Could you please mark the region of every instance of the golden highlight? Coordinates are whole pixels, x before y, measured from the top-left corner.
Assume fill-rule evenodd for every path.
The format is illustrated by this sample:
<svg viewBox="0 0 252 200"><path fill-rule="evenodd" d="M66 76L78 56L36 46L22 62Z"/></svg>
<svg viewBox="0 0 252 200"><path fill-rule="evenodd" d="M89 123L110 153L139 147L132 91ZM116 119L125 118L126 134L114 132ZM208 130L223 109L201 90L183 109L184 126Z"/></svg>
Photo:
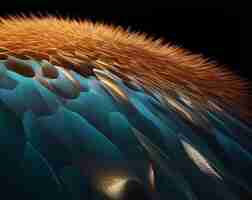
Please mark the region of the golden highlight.
<svg viewBox="0 0 252 200"><path fill-rule="evenodd" d="M189 91L193 98L204 103L210 98L216 98L229 105L238 107L241 111L241 115L247 119L251 117L251 98L249 82L243 80L237 75L231 72L224 66L219 66L215 63L211 62L199 55L195 55L184 49L171 44L163 44L162 39L154 40L145 34L133 33L120 27L87 21L65 19L51 16L43 17L33 17L18 16L16 17L10 17L0 18L0 57L3 58L8 55L14 55L18 57L31 57L35 59L46 59L53 63L66 68L71 68L76 71L83 74L89 74L92 70L92 66L100 67L115 71L126 78L130 77L139 82L146 88L157 91L164 95L168 92L178 88L185 91Z"/></svg>

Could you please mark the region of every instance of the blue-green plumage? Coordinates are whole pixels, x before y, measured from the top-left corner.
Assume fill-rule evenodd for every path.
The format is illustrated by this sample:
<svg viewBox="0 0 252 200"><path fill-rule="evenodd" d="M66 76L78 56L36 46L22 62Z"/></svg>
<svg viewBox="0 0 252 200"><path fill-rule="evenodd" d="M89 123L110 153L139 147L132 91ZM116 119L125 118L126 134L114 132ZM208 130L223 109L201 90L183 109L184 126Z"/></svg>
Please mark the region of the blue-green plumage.
<svg viewBox="0 0 252 200"><path fill-rule="evenodd" d="M226 105L218 104L210 99L208 106L197 104L180 91L174 91L165 99L161 95L148 92L139 85L130 86L107 70L95 69L93 75L85 77L75 72L66 70L60 67L54 67L58 74L54 77L46 76L40 68L46 63L29 59L24 61L34 72L34 76L30 77L14 68L8 68L8 64L5 59L0 61L0 141L1 163L0 167L1 185L10 184L11 191L25 195L24 199L71 199L75 200L86 199L121 199L125 198L148 199L241 199L252 196L252 177L250 173L252 166L252 132L250 127L231 114Z"/></svg>

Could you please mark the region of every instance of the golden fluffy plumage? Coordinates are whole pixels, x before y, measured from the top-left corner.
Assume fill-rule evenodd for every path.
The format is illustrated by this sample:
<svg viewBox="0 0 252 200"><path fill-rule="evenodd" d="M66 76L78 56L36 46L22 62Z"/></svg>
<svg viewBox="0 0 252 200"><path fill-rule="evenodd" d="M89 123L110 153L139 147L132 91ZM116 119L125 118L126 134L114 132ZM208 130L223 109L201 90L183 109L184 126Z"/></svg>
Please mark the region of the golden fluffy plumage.
<svg viewBox="0 0 252 200"><path fill-rule="evenodd" d="M132 77L147 88L156 90L163 94L175 88L179 88L190 92L194 97L203 102L209 98L217 98L231 106L236 106L241 109L242 116L249 117L251 108L249 88L249 84L233 73L229 71L223 66L218 66L199 55L195 55L184 49L168 44L164 45L161 40L154 40L144 34L132 33L120 27L87 21L65 19L54 17L36 17L8 17L0 19L0 56L3 57L9 54L13 54L17 56L24 57L30 56L37 59L48 59L53 63L68 68L72 68L81 73L88 73L90 64L100 66L110 70L114 70L127 77Z"/></svg>

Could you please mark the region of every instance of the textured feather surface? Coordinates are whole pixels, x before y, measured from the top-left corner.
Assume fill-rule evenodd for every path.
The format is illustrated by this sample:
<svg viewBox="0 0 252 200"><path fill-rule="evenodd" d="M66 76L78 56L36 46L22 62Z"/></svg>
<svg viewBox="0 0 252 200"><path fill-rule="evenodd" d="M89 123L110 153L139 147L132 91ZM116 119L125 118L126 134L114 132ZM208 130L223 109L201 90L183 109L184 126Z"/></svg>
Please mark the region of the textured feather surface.
<svg viewBox="0 0 252 200"><path fill-rule="evenodd" d="M1 19L0 28L0 43L1 49L0 72L0 185L3 192L8 192L9 199L14 195L26 199L101 200L126 200L130 199L147 200L164 200L168 199L193 200L252 199L252 177L250 172L252 167L252 128L238 115L246 116L245 107L249 113L249 105L239 105L250 97L246 92L246 84L237 77L212 64L207 63L202 57L189 55L185 50L171 46L164 46L158 42L154 42L142 35L130 33L118 28L105 25L59 19L53 17L41 18L17 18Z"/></svg>
<svg viewBox="0 0 252 200"><path fill-rule="evenodd" d="M164 46L160 40L155 40L148 38L145 34L131 33L119 27L87 21L63 19L52 17L9 17L1 19L0 28L0 45L3 54L10 53L20 56L30 56L40 59L48 59L54 63L67 68L71 68L79 72L86 73L90 71L87 66L92 67L94 65L117 71L126 77L128 76L137 80L150 89L155 89L162 93L166 93L174 88L178 88L188 90L192 92L193 97L199 101L206 102L209 97L219 99L225 103L236 108L245 117L251 115L251 93L249 90L249 84L222 66L218 66L199 55L195 55L184 49L168 44Z"/></svg>

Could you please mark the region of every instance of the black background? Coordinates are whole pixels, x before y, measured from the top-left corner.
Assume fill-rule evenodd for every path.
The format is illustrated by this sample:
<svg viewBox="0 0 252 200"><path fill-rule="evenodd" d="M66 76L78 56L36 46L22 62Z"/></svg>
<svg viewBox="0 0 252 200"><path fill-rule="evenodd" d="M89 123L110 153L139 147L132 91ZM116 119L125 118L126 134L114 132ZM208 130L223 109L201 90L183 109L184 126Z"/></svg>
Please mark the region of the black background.
<svg viewBox="0 0 252 200"><path fill-rule="evenodd" d="M218 61L221 64L226 64L232 69L243 76L245 78L252 79L249 67L241 60L242 42L242 10L236 5L230 5L230 3L222 5L218 4L213 5L209 4L200 5L197 3L194 4L190 2L188 5L181 3L181 5L169 2L152 2L152 4L146 3L138 4L126 1L119 1L113 4L108 2L96 1L90 2L85 0L79 1L63 1L59 2L52 0L36 1L23 1L17 2L5 1L5 5L1 5L0 16L12 14L28 13L40 13L45 14L47 13L62 16L76 18L88 18L94 21L101 21L122 26L126 28L130 26L132 31L140 31L145 32L157 38L160 37L165 38L165 40L184 47L196 53L202 53L206 56Z"/></svg>

